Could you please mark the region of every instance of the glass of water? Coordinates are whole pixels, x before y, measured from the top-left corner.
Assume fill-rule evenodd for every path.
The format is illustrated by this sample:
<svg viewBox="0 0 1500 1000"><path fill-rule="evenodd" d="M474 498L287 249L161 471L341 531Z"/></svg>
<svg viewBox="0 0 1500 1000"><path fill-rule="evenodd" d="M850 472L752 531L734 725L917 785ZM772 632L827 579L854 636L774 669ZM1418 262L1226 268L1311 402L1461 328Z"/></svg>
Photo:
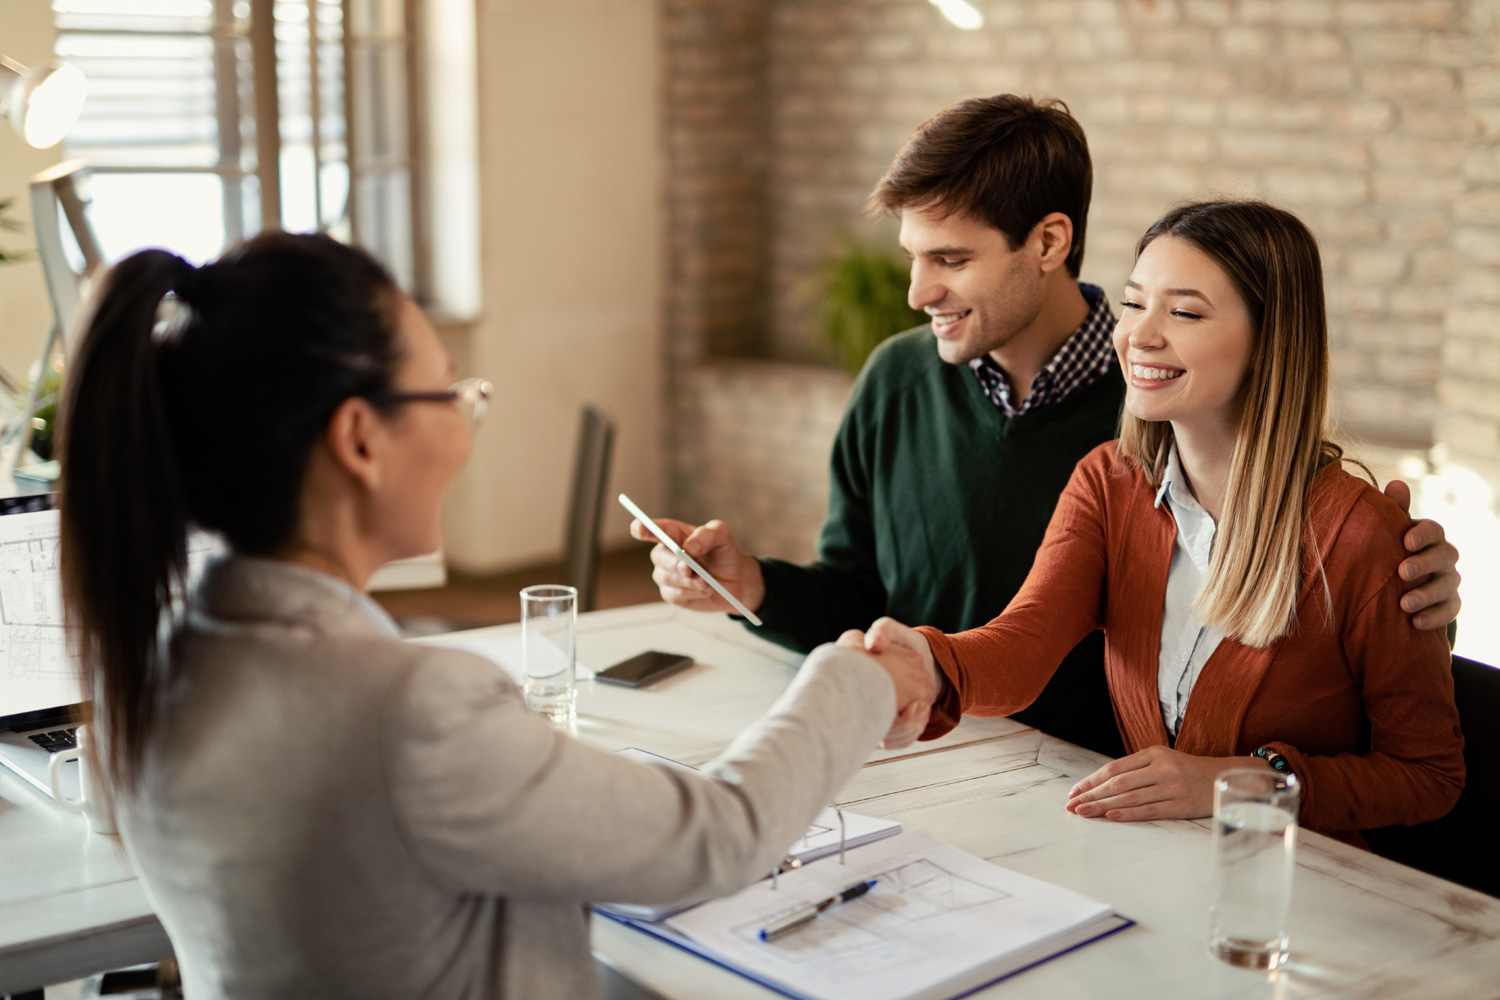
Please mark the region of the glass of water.
<svg viewBox="0 0 1500 1000"><path fill-rule="evenodd" d="M1273 971L1286 961L1288 954L1287 922L1292 892L1300 785L1294 774L1267 769L1234 769L1221 773L1215 780L1213 824L1213 899L1210 911L1210 947L1217 956L1233 966Z"/></svg>
<svg viewBox="0 0 1500 1000"><path fill-rule="evenodd" d="M577 592L573 587L557 585L538 585L521 590L522 650L525 695L528 707L559 727L567 727L573 723L576 711L575 646Z"/></svg>

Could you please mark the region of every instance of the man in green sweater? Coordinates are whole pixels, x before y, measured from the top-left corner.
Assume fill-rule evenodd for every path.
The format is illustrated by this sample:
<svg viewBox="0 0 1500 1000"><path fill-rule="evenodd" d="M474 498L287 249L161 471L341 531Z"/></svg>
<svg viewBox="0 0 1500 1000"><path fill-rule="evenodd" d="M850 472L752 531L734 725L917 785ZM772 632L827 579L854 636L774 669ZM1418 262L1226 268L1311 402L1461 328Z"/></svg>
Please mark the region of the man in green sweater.
<svg viewBox="0 0 1500 1000"><path fill-rule="evenodd" d="M1081 456L1115 435L1125 387L1110 340L1115 321L1103 289L1079 281L1092 179L1091 163L1083 130L1060 102L1003 95L957 103L922 125L903 148L870 197L871 208L899 216L901 245L913 259L909 304L931 316L931 323L892 338L875 351L855 382L832 453L829 512L819 537L817 561L800 565L745 553L726 524L658 521L690 554L765 622L758 635L804 651L883 615L952 632L979 626L1001 612L1025 580L1059 496ZM1102 634L1096 633L1071 652L1039 699L1018 718L1062 738L1116 757L1124 753L1104 682ZM1421 583L1402 602L1418 628L1442 628L1458 614L1456 552L1435 523L1423 521L1408 532L1402 578ZM651 554L663 600L704 611L729 611L728 604L659 545ZM644 541L651 538L637 523L631 530ZM1406 486L1392 484L1404 507Z"/></svg>

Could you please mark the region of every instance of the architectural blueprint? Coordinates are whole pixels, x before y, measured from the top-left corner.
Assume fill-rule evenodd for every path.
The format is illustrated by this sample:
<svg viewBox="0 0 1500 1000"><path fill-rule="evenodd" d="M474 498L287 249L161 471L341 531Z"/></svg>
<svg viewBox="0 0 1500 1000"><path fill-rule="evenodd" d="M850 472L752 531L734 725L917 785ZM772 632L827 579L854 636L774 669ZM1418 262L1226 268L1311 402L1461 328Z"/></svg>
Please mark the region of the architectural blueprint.
<svg viewBox="0 0 1500 1000"><path fill-rule="evenodd" d="M59 556L59 514L55 509L0 516L0 717L75 704L84 700L75 659L70 654L64 624ZM188 538L189 585L210 558L224 550L215 536L194 531Z"/></svg>
<svg viewBox="0 0 1500 1000"><path fill-rule="evenodd" d="M784 876L777 887L763 881L727 898L708 902L668 919L666 926L696 949L749 976L774 983L794 995L829 1000L885 1000L950 997L1125 924L1105 904L986 862L921 831L909 831L848 852L846 865L827 858ZM830 909L802 929L767 942L759 934L767 924L811 902L827 898L864 879L877 883L866 895Z"/></svg>
<svg viewBox="0 0 1500 1000"><path fill-rule="evenodd" d="M0 517L0 660L9 679L56 681L72 675L65 650L58 554L57 512L45 511Z"/></svg>

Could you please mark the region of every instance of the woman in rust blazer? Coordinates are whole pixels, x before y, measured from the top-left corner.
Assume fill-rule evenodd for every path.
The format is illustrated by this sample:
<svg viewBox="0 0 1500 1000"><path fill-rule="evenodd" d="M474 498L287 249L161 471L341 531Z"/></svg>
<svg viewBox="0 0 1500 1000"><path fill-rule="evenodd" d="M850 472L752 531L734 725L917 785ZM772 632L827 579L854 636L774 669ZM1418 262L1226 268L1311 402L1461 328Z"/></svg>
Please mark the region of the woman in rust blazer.
<svg viewBox="0 0 1500 1000"><path fill-rule="evenodd" d="M1433 820L1450 810L1463 786L1462 742L1444 636L1412 627L1399 606L1403 585L1397 574L1408 518L1389 498L1343 469L1340 449L1326 439L1327 331L1317 242L1296 217L1261 202L1220 202L1184 206L1163 217L1142 237L1114 340L1128 384L1121 440L1100 446L1081 461L1064 492L1026 583L1001 616L981 628L950 635L881 618L865 638L872 651L897 642L925 654L942 689L924 738L952 729L962 714L1005 715L1029 705L1072 646L1095 627L1106 630L1106 674L1127 754L1074 786L1067 807L1080 815L1122 820L1209 816L1213 777L1230 766L1275 766L1295 771L1303 787L1301 824L1358 844L1360 829Z"/></svg>

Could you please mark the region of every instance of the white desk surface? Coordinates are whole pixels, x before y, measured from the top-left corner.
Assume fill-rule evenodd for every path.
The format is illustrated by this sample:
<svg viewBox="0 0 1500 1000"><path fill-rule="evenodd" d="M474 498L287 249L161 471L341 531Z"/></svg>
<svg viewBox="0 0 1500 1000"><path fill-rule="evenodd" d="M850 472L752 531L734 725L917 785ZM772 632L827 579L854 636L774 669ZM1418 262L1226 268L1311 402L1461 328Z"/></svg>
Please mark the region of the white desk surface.
<svg viewBox="0 0 1500 1000"><path fill-rule="evenodd" d="M78 978L109 969L152 961L171 954L171 946L116 838L89 834L82 816L62 811L12 772L0 767L0 995Z"/></svg>
<svg viewBox="0 0 1500 1000"><path fill-rule="evenodd" d="M1206 823L1113 824L1079 819L1062 811L1068 787L1104 759L1005 719L969 719L944 739L899 751L877 752L839 797L840 804L928 830L986 859L1108 901L1139 925L1002 983L978 996L1294 998L1311 997L1500 998L1500 902L1304 831L1299 849L1292 923L1292 968L1277 981L1222 965L1205 951L1209 835ZM171 950L116 842L87 832L80 817L59 812L14 776L0 773L0 995L161 957ZM800 658L760 640L729 619L649 605L581 616L577 655L595 669L651 648L693 655L698 664L643 691L586 682L580 685L578 738L606 750L635 746L698 765L710 759L782 693ZM775 994L678 950L609 921L594 920L595 952L622 974L667 998L767 998Z"/></svg>
<svg viewBox="0 0 1500 1000"><path fill-rule="evenodd" d="M1211 956L1206 947L1209 876L1209 824L1180 821L1126 824L1081 819L1063 811L1068 788L1105 759L1032 730L999 740L867 767L847 787L839 802L867 814L899 819L909 828L923 828L987 860L1108 902L1138 925L972 995L976 998L1218 998L1238 1000L1339 997L1473 1000L1500 996L1500 902L1302 830L1290 928L1292 965L1273 982L1263 974L1231 968ZM611 920L594 918L594 949L620 973L665 997L765 1000L777 994Z"/></svg>

